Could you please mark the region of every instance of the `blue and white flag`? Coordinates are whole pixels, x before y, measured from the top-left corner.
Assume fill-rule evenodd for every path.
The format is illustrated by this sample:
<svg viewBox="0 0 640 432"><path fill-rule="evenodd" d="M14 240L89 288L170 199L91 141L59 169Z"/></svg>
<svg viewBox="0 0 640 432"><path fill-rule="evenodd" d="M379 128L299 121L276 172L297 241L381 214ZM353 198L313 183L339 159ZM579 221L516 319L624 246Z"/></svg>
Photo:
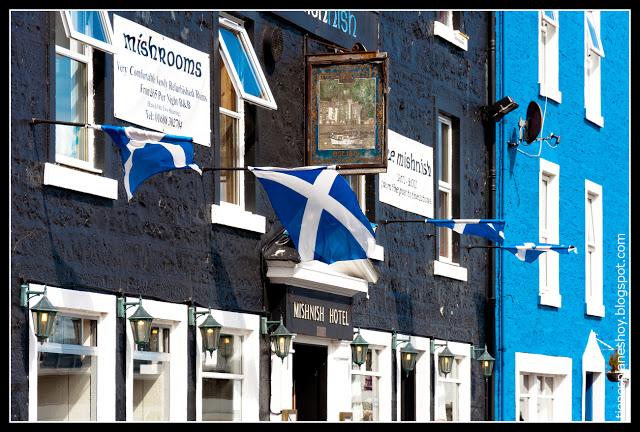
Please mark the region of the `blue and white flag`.
<svg viewBox="0 0 640 432"><path fill-rule="evenodd" d="M520 260L529 263L536 261L540 254L551 251L564 254L573 253L577 254L578 252L576 247L572 246L545 244L541 244L537 245L531 242L522 245L503 247L502 248L513 254Z"/></svg>
<svg viewBox="0 0 640 432"><path fill-rule="evenodd" d="M436 226L449 228L460 234L468 234L483 237L495 242L502 243L504 240L504 231L505 221L497 219L426 219L425 222L435 224Z"/></svg>
<svg viewBox="0 0 640 432"><path fill-rule="evenodd" d="M191 137L172 135L129 127L125 127L109 125L94 125L93 128L105 131L119 147L124 173L124 185L129 201L137 187L148 178L158 173L175 169L191 168L201 174L201 169L194 162L194 151Z"/></svg>
<svg viewBox="0 0 640 432"><path fill-rule="evenodd" d="M334 167L313 166L290 169L271 167L248 167L260 181L268 195L274 211L289 234L298 251L301 261L317 260L329 264L338 261L365 259L372 252L375 245L375 237L371 224L361 210L356 197L346 180L339 175Z"/></svg>

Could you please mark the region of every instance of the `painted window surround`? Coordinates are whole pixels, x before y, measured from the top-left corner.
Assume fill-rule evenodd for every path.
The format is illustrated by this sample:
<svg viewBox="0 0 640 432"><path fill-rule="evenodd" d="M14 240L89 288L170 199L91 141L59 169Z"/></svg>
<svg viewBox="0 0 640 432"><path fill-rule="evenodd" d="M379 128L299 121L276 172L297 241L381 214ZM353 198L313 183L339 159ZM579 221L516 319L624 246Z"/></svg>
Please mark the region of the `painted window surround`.
<svg viewBox="0 0 640 432"><path fill-rule="evenodd" d="M154 323L169 326L171 330L169 351L170 359L169 379L170 383L170 396L169 421L187 421L188 382L187 369L188 362L187 357L188 351L187 334L188 326L187 322L188 314L188 309L186 305L163 302L143 298L143 307L154 319ZM134 341L131 326L127 318L134 313L137 307L135 306L127 310L126 337L126 421L133 421L133 363Z"/></svg>
<svg viewBox="0 0 640 432"><path fill-rule="evenodd" d="M604 127L604 117L602 116L601 105L602 93L601 80L602 61L605 56L601 41L600 32L600 11L584 11L584 44L585 48L584 61L584 78L585 118L600 127ZM599 48L595 47L591 41L591 38L588 21L590 21L594 28ZM595 65L592 72L590 72L590 62L594 62Z"/></svg>
<svg viewBox="0 0 640 432"><path fill-rule="evenodd" d="M603 220L602 205L603 199L602 190L602 186L585 179L585 282L585 310L587 315L605 317L605 308L603 302ZM590 271L594 294L590 297L587 290L588 284L587 278L588 254L589 247L586 230L588 229L587 223L588 201L590 196L592 197L593 221L592 221L595 232L595 250Z"/></svg>
<svg viewBox="0 0 640 432"><path fill-rule="evenodd" d="M460 381L461 379L458 395L458 405L459 409L458 416L458 421L463 422L470 421L471 401L471 360L470 356L471 348L470 344L448 341L449 350L460 360L458 372ZM444 349L444 345L446 341L435 339L434 344L442 344L442 346L436 346L433 355L433 362L434 368L438 368L438 354ZM439 387L439 375L436 369L434 372L434 401L438 400L441 389ZM434 402L434 421L444 418L444 407L440 407Z"/></svg>
<svg viewBox="0 0 640 432"><path fill-rule="evenodd" d="M415 400L415 421L422 422L430 421L431 404L430 393L430 388L431 366L430 361L431 357L430 352L430 339L416 336L410 336L410 343L418 352L415 368L415 387L416 391ZM396 418L401 419L401 376L402 372L400 350L407 344L401 344L397 347L396 354L396 366L397 364L396 375L397 390L396 397L397 403ZM409 335L397 334L399 338L406 339Z"/></svg>
<svg viewBox="0 0 640 432"><path fill-rule="evenodd" d="M47 286L47 296L52 305L61 312L90 316L97 319L97 386L96 403L98 407L96 414L96 421L115 421L116 391L116 352L115 348L116 332L116 296L110 295L71 290ZM28 313L29 329L29 412L28 417L29 421L37 421L38 397L38 359L37 350L38 342L33 330L32 313ZM29 284L29 290L43 290L45 286L36 284ZM42 298L40 296L29 299L29 307L33 306Z"/></svg>
<svg viewBox="0 0 640 432"><path fill-rule="evenodd" d="M352 404L351 386L345 386L346 382L351 382L351 367L352 363L350 341L333 340L303 335L297 335L292 342L328 346L327 371L327 421L334 422L339 421L339 412L352 412ZM361 335L369 343L371 347L380 350L379 359L379 371L381 375L379 381L379 421L391 421L391 333L387 333L361 329ZM291 409L292 381L292 359L291 355L282 361L272 352L270 411L277 413L283 409ZM282 421L280 415L271 414L270 419L277 422Z"/></svg>
<svg viewBox="0 0 640 432"><path fill-rule="evenodd" d="M241 417L241 421L259 421L259 394L260 380L259 359L258 354L260 350L260 317L256 315L223 311L211 309L211 314L222 326L222 333L227 334L242 336L242 366ZM204 354L202 350L202 338L199 328L196 332L196 353L195 358L196 366L196 421L202 421L202 362ZM199 317L196 327L203 321L205 317Z"/></svg>
<svg viewBox="0 0 640 432"><path fill-rule="evenodd" d="M554 403L553 407L554 421L571 421L571 408L572 398L571 394L572 386L572 359L568 357L564 357L515 352L515 364L514 385L516 389L514 405L515 409L514 418L517 418L517 413L519 413L519 402L520 396L519 383L521 373L536 373L556 376L554 383Z"/></svg>
<svg viewBox="0 0 640 432"><path fill-rule="evenodd" d="M438 36L458 47L465 51L469 50L468 49L468 44L469 36L464 33L453 27L452 11L448 11L449 16L448 20L448 24L446 24L436 20L433 22L434 30L434 36Z"/></svg>
<svg viewBox="0 0 640 432"><path fill-rule="evenodd" d="M559 89L559 32L560 28L559 23L559 12L554 10L556 19L554 20L547 16L543 11L538 11L539 19L538 23L539 41L538 59L539 65L539 94L544 97L547 97L559 103L562 101L562 94Z"/></svg>
<svg viewBox="0 0 640 432"><path fill-rule="evenodd" d="M582 356L582 412L582 421L585 421L586 379L586 372L598 373L592 384L592 398L593 402L592 417L593 421L605 421L605 382L606 378L605 361L596 338L596 333L591 329L585 350Z"/></svg>
<svg viewBox="0 0 640 432"><path fill-rule="evenodd" d="M539 241L547 243L557 244L559 240L559 196L560 166L541 158L540 160L539 183L539 219L540 223L539 234ZM560 294L559 279L559 257L557 253L551 252L546 252L538 259L539 271L539 304L560 308L562 298ZM548 223L548 227L546 233L544 232L541 221L543 220L545 208L543 193L543 177L548 180L547 185L546 216ZM543 279L543 265L547 264L547 274L548 286L545 286Z"/></svg>

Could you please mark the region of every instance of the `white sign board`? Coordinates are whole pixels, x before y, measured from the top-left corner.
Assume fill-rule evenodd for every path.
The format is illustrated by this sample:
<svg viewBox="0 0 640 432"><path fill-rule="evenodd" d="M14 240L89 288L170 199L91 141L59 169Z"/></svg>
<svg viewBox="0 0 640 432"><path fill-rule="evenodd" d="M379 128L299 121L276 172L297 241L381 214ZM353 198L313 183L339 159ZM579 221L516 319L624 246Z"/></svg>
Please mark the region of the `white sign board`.
<svg viewBox="0 0 640 432"><path fill-rule="evenodd" d="M210 146L210 74L209 55L153 31L130 20L114 15L114 44L116 51L114 58L114 117L164 133L192 137L194 142Z"/></svg>
<svg viewBox="0 0 640 432"><path fill-rule="evenodd" d="M430 218L434 218L433 193L433 148L403 136L391 130L388 130L388 150L387 172L379 175L379 197L380 201L401 209Z"/></svg>

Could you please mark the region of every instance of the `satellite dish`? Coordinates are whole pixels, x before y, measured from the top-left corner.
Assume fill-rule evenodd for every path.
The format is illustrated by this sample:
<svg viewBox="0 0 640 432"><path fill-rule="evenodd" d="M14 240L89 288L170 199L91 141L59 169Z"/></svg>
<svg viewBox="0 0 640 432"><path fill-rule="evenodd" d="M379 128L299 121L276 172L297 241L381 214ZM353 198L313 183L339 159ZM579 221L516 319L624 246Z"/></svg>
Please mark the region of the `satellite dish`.
<svg viewBox="0 0 640 432"><path fill-rule="evenodd" d="M525 141L529 144L533 142L538 136L541 130L542 124L542 112L540 107L535 101L531 101L528 106L527 110L526 121L524 131L524 137Z"/></svg>

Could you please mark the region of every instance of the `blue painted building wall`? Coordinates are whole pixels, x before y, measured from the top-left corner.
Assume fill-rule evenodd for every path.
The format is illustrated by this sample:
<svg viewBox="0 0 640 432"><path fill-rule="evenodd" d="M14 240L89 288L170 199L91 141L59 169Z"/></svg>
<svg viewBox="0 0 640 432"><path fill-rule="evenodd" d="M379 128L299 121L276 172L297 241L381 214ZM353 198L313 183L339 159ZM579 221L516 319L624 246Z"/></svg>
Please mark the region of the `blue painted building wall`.
<svg viewBox="0 0 640 432"><path fill-rule="evenodd" d="M561 244L578 246L578 255L560 255L559 280L562 303L560 308L539 305L538 261L531 264L522 262L506 251L496 253L496 316L497 358L495 374L495 420L516 420L515 352L523 352L572 358L572 420L582 420L582 357L591 330L612 347L621 341L628 345L630 327L617 324L620 317L626 322L629 315L628 298L619 295L618 277L620 272L621 282L630 291L630 284L621 280L630 280L629 193L629 58L629 13L622 11L601 11L601 41L606 52L601 64L601 110L605 126L601 128L585 119L584 90L584 13L580 11L560 11L559 16L559 89L562 93L561 104L539 96L538 71L538 11L496 12L496 100L509 95L521 106L507 115L496 126L497 216L506 220L505 244L521 244L526 241L539 242L538 204L540 159L527 157L506 144L517 134L518 118L525 118L528 101L536 101L546 114L542 135L548 136L550 132L561 136L561 144L553 150L544 144L540 157L560 166L559 185L559 239ZM603 234L603 300L606 315L602 318L586 316L585 308L585 178L602 186ZM615 422L618 409L618 384L605 380L605 420ZM538 154L538 143L519 147L529 153ZM612 352L600 345L606 363ZM624 356L629 368L630 358L625 345ZM620 303L624 309L615 309Z"/></svg>

